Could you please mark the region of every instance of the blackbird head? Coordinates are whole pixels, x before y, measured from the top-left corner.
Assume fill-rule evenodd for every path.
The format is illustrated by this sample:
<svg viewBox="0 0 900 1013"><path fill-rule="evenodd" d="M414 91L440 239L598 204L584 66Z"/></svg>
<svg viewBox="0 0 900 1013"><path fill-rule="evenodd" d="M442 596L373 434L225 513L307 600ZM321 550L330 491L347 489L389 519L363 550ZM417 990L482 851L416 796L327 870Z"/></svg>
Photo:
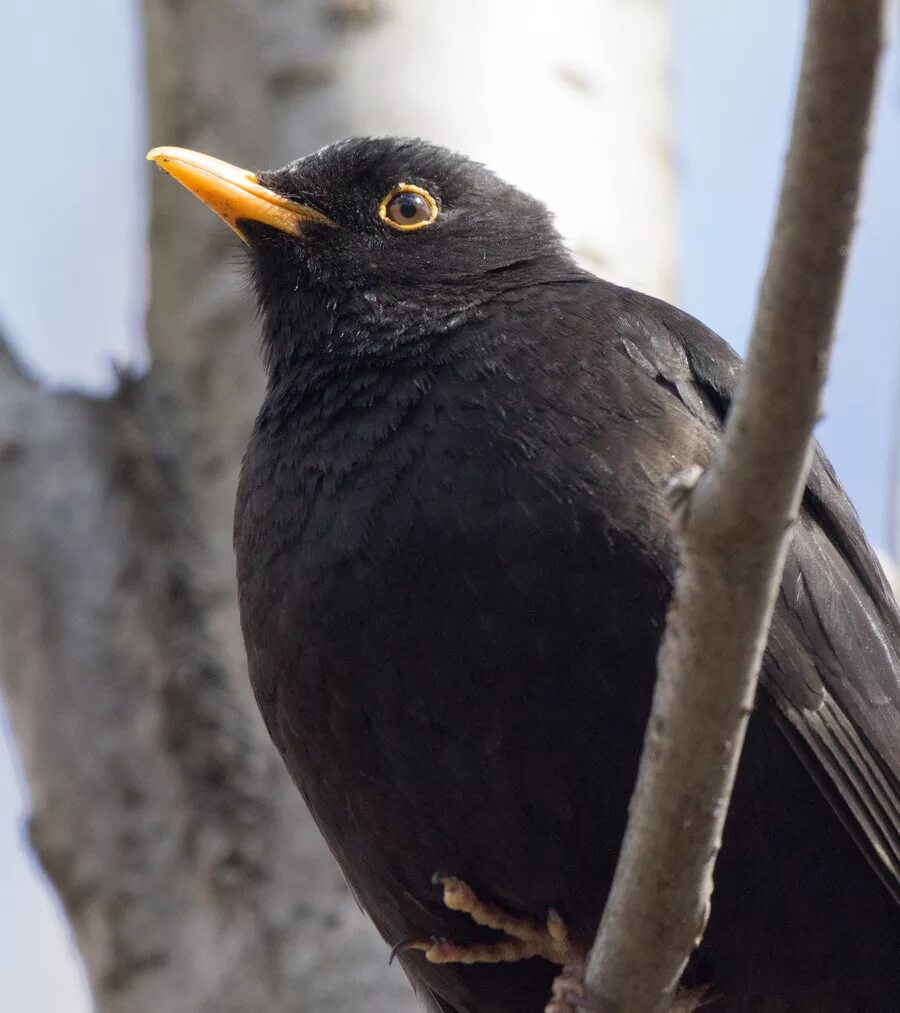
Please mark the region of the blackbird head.
<svg viewBox="0 0 900 1013"><path fill-rule="evenodd" d="M277 170L251 173L205 155L177 148L156 148L147 155L215 210L246 243L263 318L266 350L270 362L302 346L360 353L393 347L472 312L499 291L571 275L575 269L544 206L477 163L444 148L420 140L389 138L353 138L330 145Z"/></svg>

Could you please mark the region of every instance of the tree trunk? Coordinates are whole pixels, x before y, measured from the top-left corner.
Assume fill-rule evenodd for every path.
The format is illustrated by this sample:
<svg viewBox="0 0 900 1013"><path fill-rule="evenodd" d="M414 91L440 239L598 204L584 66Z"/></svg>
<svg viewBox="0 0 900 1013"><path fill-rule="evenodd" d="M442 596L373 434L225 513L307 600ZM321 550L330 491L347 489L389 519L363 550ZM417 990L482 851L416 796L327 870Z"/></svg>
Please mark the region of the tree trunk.
<svg viewBox="0 0 900 1013"><path fill-rule="evenodd" d="M408 987L352 899L266 737L248 689L235 605L230 519L240 457L262 390L251 298L235 267L235 239L186 194L154 173L151 227L150 371L104 399L49 392L33 382L10 355L0 357L0 676L32 796L32 840L72 922L100 1011L380 1011L398 1013L415 1007ZM198 148L250 167L275 165L352 132L419 134L472 153L552 204L578 255L604 275L669 296L672 284L672 174L668 151L667 34L663 0L572 2L565 16L539 0L393 0L145 0L151 141Z"/></svg>

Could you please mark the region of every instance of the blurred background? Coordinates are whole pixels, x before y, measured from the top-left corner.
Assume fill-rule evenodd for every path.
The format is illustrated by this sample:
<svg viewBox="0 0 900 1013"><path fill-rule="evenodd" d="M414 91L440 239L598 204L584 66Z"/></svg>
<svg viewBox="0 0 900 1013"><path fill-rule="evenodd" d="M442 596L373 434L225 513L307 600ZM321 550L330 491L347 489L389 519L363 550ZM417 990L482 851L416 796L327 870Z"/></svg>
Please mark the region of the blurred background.
<svg viewBox="0 0 900 1013"><path fill-rule="evenodd" d="M19 361L0 357L0 663L7 706L0 721L0 976L4 1009L25 1013L113 1010L411 1010L403 981L387 970L384 949L362 922L273 758L247 698L233 610L229 527L235 469L260 390L251 313L230 234L173 184L158 192L143 154L151 144L184 144L251 167L273 166L348 133L410 133L461 148L547 200L578 255L600 273L669 298L700 318L742 351L749 333L786 142L805 6L800 0L598 0L594 2L353 0L96 0L87 6L35 0L0 11L6 54L0 66L5 242L0 245L0 329ZM900 76L895 48L888 58L861 221L820 434L875 546L887 557L896 549L896 409L900 387L900 214Z"/></svg>

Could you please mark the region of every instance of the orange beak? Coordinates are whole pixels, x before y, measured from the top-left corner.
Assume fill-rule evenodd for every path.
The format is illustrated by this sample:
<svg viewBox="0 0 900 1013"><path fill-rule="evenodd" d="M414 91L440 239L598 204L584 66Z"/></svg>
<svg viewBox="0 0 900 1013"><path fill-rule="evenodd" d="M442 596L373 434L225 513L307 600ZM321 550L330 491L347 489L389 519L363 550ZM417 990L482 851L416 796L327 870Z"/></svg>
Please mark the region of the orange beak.
<svg viewBox="0 0 900 1013"><path fill-rule="evenodd" d="M302 236L303 223L312 222L333 226L333 222L320 212L283 196L260 184L255 174L210 156L179 147L158 147L151 150L146 157L172 176L212 209L247 243L247 238L238 225L239 221L253 221L262 223L294 236Z"/></svg>

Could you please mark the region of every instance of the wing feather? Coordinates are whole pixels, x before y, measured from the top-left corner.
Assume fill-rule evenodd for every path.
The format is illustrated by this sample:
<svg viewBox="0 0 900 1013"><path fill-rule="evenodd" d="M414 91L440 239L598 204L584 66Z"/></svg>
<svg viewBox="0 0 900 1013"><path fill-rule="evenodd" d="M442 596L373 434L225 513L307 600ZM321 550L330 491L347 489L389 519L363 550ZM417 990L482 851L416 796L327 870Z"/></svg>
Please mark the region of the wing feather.
<svg viewBox="0 0 900 1013"><path fill-rule="evenodd" d="M761 681L782 718L779 725L851 833L900 903L900 611L879 562L866 540L857 515L822 450L817 448L786 568ZM645 298L619 340L622 353L652 376L710 429L719 432L729 409L740 368L740 359L724 341L692 317L655 300L649 315Z"/></svg>

